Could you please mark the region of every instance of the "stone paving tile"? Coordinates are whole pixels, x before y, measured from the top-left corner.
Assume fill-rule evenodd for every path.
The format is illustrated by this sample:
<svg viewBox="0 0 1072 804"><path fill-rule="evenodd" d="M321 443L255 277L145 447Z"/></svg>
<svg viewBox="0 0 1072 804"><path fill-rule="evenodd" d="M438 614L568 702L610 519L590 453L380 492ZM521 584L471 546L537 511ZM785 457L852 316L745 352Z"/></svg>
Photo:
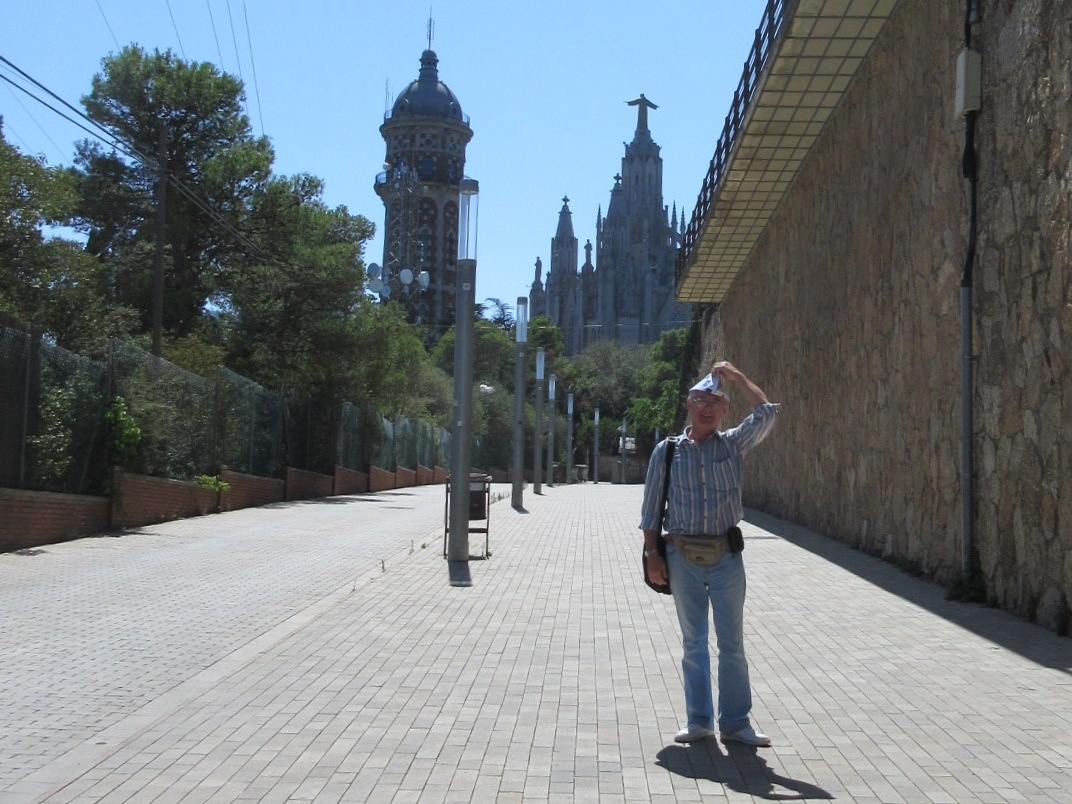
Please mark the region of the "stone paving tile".
<svg viewBox="0 0 1072 804"><path fill-rule="evenodd" d="M676 629L670 600L646 590L638 575L640 488L590 484L525 493L527 513L497 502L491 509L491 560L470 562L473 587L449 587L442 553L442 487L316 503L289 504L156 526L118 538L83 539L30 555L0 555L0 602L6 624L0 638L0 803L48 802L673 801L837 800L866 802L1060 801L1072 778L1072 643L995 610L946 602L941 589L793 525L750 511L746 525L749 590L747 625L757 724L776 740L772 750L672 743L682 712Z"/></svg>

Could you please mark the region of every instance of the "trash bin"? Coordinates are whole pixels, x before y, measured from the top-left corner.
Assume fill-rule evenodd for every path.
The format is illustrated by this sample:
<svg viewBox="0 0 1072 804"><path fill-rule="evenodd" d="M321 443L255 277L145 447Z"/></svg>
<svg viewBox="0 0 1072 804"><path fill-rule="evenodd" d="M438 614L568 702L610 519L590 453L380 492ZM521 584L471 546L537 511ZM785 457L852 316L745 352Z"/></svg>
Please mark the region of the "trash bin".
<svg viewBox="0 0 1072 804"><path fill-rule="evenodd" d="M490 502L491 476L480 472L471 472L468 477L468 522L483 521L483 526L467 526L468 534L481 533L485 535L484 558L490 557L489 530L489 508ZM446 480L446 500L444 512L444 526L443 555L447 557L448 538L450 523L450 504L451 480L449 474Z"/></svg>
<svg viewBox="0 0 1072 804"><path fill-rule="evenodd" d="M490 478L482 473L472 473L469 477L469 521L487 519L487 503L489 494Z"/></svg>

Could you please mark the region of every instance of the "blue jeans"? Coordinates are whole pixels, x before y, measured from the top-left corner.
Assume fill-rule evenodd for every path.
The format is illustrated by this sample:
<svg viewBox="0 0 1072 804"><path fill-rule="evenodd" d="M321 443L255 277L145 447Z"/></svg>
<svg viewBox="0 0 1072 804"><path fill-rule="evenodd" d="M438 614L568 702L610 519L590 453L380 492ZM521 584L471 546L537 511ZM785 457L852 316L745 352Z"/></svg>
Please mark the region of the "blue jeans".
<svg viewBox="0 0 1072 804"><path fill-rule="evenodd" d="M712 611L718 652L718 728L721 733L733 732L750 725L749 716L752 705L748 665L744 650L743 619L746 579L742 554L727 553L713 566L701 567L687 561L672 543L668 545L667 558L672 593L682 634L683 646L682 666L688 726L713 729L715 721L712 692L709 641L708 611Z"/></svg>

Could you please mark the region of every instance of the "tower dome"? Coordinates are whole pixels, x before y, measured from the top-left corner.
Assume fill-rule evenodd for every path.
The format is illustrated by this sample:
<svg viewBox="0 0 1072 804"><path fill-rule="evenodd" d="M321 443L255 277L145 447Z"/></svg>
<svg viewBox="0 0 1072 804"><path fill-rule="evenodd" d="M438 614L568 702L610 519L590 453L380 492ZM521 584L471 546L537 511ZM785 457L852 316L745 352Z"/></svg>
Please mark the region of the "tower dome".
<svg viewBox="0 0 1072 804"><path fill-rule="evenodd" d="M457 295L457 253L459 214L458 201L460 184L464 177L466 146L474 134L455 94L439 80L437 55L429 48L422 53L419 76L400 93L380 128L386 147L383 172L376 176L375 189L385 206L383 270L387 295L405 304L410 319L432 327L435 332L445 331L455 319ZM419 286L412 283L413 276L423 277Z"/></svg>
<svg viewBox="0 0 1072 804"><path fill-rule="evenodd" d="M438 58L435 52L429 49L424 51L421 58L421 67L418 78L410 83L406 89L400 93L393 106L391 116L435 116L464 122L464 116L457 98L454 94L438 77Z"/></svg>

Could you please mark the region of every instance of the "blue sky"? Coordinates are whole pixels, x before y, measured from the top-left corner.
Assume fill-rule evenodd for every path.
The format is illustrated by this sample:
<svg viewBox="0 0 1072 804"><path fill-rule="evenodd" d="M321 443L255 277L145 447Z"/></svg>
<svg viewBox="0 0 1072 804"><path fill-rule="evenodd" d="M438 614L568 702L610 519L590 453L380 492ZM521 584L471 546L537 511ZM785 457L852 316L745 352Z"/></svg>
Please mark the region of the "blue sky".
<svg viewBox="0 0 1072 804"><path fill-rule="evenodd" d="M312 173L326 181L325 201L365 216L382 228L384 208L372 188L386 151L378 130L386 107L417 75L431 13L441 80L455 93L475 132L467 150L466 174L480 182L476 299L495 297L513 305L519 295L527 295L538 256L546 268L563 196L568 196L579 245L594 237L597 210L606 207L623 152L636 127L636 109L624 103L642 93L660 108L649 112L649 127L664 159L664 202L690 215L767 0L686 0L665 4L627 0L542 0L536 4L485 0L147 0L7 0L0 32L0 55L78 108L103 57L134 41L146 49L171 50L190 61L210 61L244 80L253 132L272 138L278 174ZM44 155L50 164L69 164L75 142L87 134L1 80L0 105L7 140L25 152ZM381 262L383 245L378 233L366 248L365 262ZM12 76L10 69L0 64L0 75Z"/></svg>

